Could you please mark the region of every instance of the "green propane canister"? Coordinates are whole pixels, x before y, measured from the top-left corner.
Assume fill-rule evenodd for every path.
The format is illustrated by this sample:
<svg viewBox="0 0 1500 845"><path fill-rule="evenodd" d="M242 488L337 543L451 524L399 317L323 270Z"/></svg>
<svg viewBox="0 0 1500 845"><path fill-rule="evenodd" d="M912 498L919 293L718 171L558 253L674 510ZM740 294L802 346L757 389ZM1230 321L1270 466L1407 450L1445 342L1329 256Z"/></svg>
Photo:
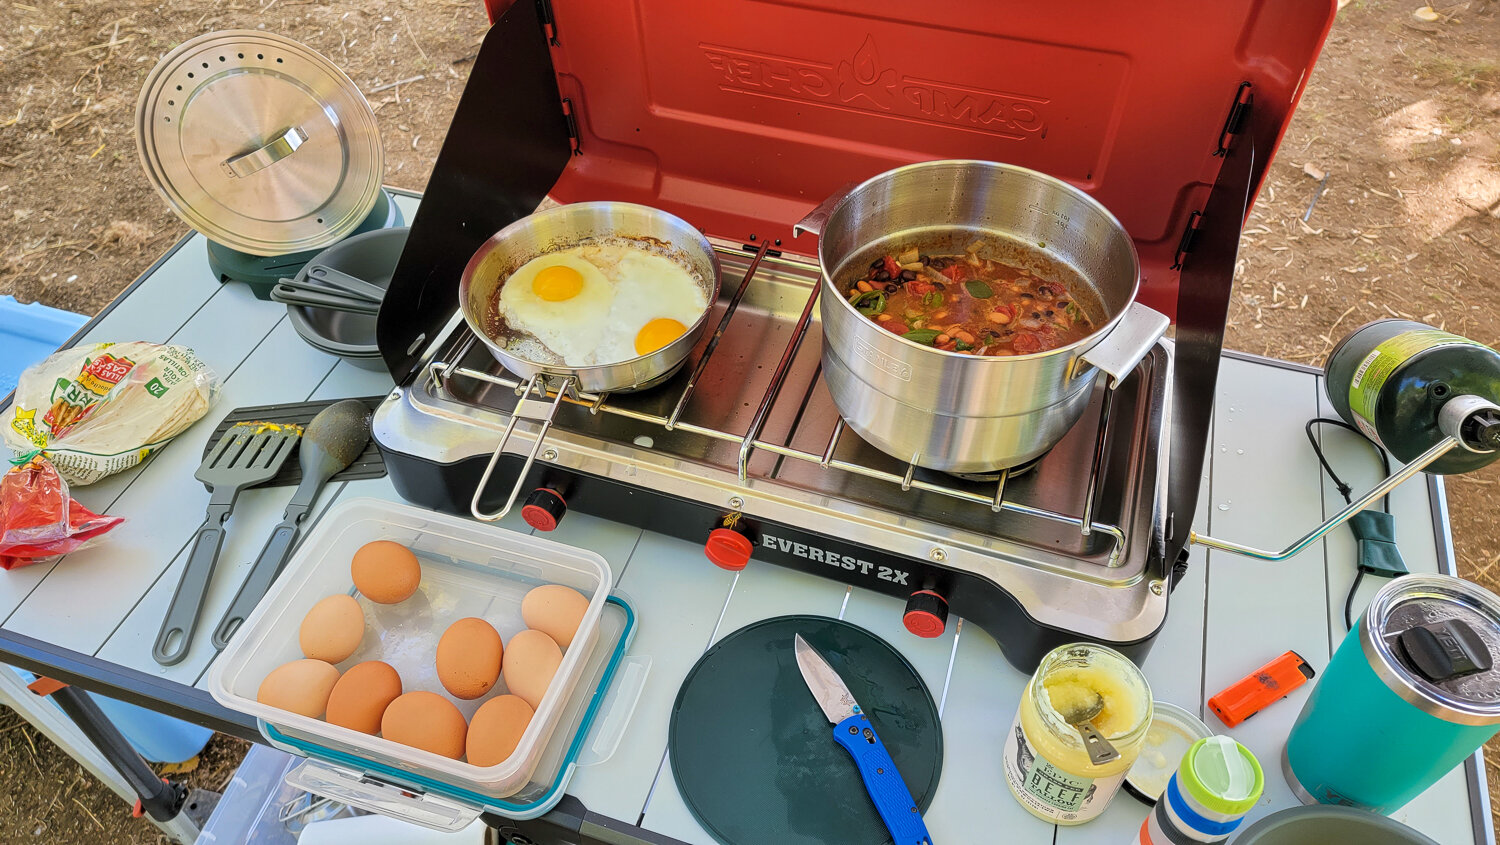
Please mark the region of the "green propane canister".
<svg viewBox="0 0 1500 845"><path fill-rule="evenodd" d="M1454 432L1463 448L1454 449L1425 468L1435 474L1457 474L1484 467L1500 456L1500 353L1477 342L1410 320L1386 319L1366 324L1342 339L1330 355L1325 366L1327 396L1341 417L1406 464Z"/></svg>

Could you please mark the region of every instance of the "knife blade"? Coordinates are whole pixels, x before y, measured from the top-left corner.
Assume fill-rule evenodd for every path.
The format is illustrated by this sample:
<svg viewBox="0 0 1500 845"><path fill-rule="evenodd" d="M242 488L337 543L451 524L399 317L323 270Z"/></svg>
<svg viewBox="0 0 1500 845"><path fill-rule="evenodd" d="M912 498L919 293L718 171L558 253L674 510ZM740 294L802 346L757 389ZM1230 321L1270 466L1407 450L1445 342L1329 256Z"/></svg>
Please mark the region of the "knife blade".
<svg viewBox="0 0 1500 845"><path fill-rule="evenodd" d="M931 839L916 803L889 754L860 706L838 674L820 653L797 634L794 643L794 652L799 669L816 702L830 723L834 724L833 738L851 754L868 793L893 839L894 845L931 845Z"/></svg>

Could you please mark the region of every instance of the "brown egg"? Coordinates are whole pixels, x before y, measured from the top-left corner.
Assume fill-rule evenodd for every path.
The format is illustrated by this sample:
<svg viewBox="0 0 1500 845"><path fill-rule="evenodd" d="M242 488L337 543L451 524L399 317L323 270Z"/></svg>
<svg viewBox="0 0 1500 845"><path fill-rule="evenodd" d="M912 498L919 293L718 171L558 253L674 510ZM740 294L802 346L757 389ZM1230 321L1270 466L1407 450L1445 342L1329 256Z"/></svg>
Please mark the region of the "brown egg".
<svg viewBox="0 0 1500 845"><path fill-rule="evenodd" d="M513 754L534 713L533 708L517 695L501 695L486 702L472 715L466 741L467 761L474 766L487 767L501 763Z"/></svg>
<svg viewBox="0 0 1500 845"><path fill-rule="evenodd" d="M302 651L306 657L336 664L345 660L354 653L363 638L365 627L363 611L356 599L346 594L336 594L320 600L305 616L299 630L299 639Z"/></svg>
<svg viewBox="0 0 1500 845"><path fill-rule="evenodd" d="M491 624L482 619L471 617L455 621L442 635L436 650L436 668L438 679L449 693L459 698L468 700L478 698L489 691L500 677L503 651L501 637Z"/></svg>
<svg viewBox="0 0 1500 845"><path fill-rule="evenodd" d="M589 606L589 600L576 590L562 585L545 585L533 589L527 593L522 604L522 616L527 627L546 633L563 649L569 646Z"/></svg>
<svg viewBox="0 0 1500 845"><path fill-rule="evenodd" d="M520 697L535 710L541 701L562 660L562 651L551 637L540 631L528 629L517 633L506 647L503 670L505 682L510 693Z"/></svg>
<svg viewBox="0 0 1500 845"><path fill-rule="evenodd" d="M413 691L399 696L388 705L381 719L381 733L385 739L454 759L458 759L464 754L467 725L462 714L453 703L440 695L426 691Z"/></svg>
<svg viewBox="0 0 1500 845"><path fill-rule="evenodd" d="M396 542L383 540L367 543L356 552L351 563L351 577L358 591L375 603L394 604L409 598L418 588L421 578L421 568L416 556L406 547Z"/></svg>
<svg viewBox="0 0 1500 845"><path fill-rule="evenodd" d="M339 672L335 667L325 661L313 659L301 659L282 665L267 675L257 691L257 702L312 718L321 717L324 713L332 690L339 678Z"/></svg>
<svg viewBox="0 0 1500 845"><path fill-rule="evenodd" d="M402 681L396 670L388 664L380 661L366 661L349 668L334 686L327 702L326 719L328 723L373 735L380 731L382 717L389 704L403 693Z"/></svg>

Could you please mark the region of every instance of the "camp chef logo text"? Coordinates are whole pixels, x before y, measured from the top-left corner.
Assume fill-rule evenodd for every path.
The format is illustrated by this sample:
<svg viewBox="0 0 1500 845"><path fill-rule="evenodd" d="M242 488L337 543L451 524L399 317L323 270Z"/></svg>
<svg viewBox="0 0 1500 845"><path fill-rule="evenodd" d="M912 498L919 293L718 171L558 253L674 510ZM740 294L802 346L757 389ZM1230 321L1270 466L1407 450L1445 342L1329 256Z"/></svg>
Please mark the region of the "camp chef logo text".
<svg viewBox="0 0 1500 845"><path fill-rule="evenodd" d="M909 573L889 566L876 564L831 550L821 548L762 533L761 545L765 548L800 557L812 561L826 564L846 570L854 571L899 585L909 585Z"/></svg>
<svg viewBox="0 0 1500 845"><path fill-rule="evenodd" d="M850 58L831 64L704 43L699 45L723 90L816 103L830 107L872 112L924 122L962 126L1017 140L1040 136L1046 127L1043 111L1050 99L978 88L902 74L881 62L873 36L867 36L861 47Z"/></svg>

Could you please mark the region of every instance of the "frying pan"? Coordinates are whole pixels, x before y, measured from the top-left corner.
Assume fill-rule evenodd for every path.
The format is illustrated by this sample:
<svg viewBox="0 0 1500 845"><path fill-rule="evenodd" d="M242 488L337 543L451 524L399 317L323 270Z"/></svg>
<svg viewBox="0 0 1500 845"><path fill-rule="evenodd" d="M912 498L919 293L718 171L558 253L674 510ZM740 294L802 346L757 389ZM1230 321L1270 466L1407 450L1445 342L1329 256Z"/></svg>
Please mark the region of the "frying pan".
<svg viewBox="0 0 1500 845"><path fill-rule="evenodd" d="M548 431L556 411L567 394L622 392L647 389L666 381L680 368L705 328L720 289L721 268L706 237L686 221L661 210L630 203L601 201L572 204L538 212L515 222L496 233L479 248L463 270L459 293L460 309L466 324L505 368L526 381L516 407L471 500L471 515L483 521L497 521L509 512ZM521 266L539 256L593 242L632 244L663 254L690 268L705 294L707 307L681 337L651 353L624 361L584 366L569 366L558 357L542 358L548 353L532 336L507 325L497 314L496 300L507 279ZM488 514L480 509L480 499L519 418L538 422L541 427L503 509Z"/></svg>

